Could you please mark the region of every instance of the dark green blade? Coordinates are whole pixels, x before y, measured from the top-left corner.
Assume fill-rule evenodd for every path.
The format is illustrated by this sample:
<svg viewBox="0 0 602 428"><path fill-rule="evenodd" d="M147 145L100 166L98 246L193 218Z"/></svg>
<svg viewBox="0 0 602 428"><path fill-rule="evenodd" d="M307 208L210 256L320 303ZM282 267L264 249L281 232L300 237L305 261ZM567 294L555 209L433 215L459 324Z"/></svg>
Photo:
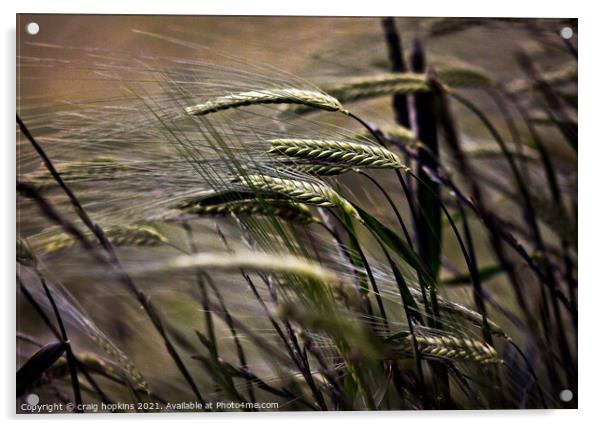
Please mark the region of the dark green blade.
<svg viewBox="0 0 602 428"><path fill-rule="evenodd" d="M55 343L51 343L46 345L39 350L27 361L23 365L17 372L16 377L16 396L19 397L34 383L41 377L43 373L47 370L62 356L65 351L63 343L57 342Z"/></svg>
<svg viewBox="0 0 602 428"><path fill-rule="evenodd" d="M504 268L500 265L489 265L491 266L486 266L478 270L479 276L482 282L486 281L496 276L505 272ZM470 273L465 273L467 274L462 274L449 278L440 281L439 284L448 286L465 285L469 284L472 282Z"/></svg>
<svg viewBox="0 0 602 428"><path fill-rule="evenodd" d="M355 208L364 222L364 225L380 239L382 243L391 249L403 260L419 273L423 275L430 281L432 278L427 268L421 261L418 256L410 246L392 230L381 223L381 222L357 205L352 203Z"/></svg>

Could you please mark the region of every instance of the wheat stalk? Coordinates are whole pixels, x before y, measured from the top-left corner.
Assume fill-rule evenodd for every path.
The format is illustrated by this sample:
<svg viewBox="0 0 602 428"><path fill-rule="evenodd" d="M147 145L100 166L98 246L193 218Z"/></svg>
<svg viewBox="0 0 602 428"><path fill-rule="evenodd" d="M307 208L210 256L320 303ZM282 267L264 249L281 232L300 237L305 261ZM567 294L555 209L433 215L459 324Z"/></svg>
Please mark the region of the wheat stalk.
<svg viewBox="0 0 602 428"><path fill-rule="evenodd" d="M380 146L355 142L331 140L283 138L268 140L268 143L272 146L268 153L275 153L309 162L320 163L330 163L340 167L394 168L407 169L394 153Z"/></svg>
<svg viewBox="0 0 602 428"><path fill-rule="evenodd" d="M400 340L395 340L396 350L405 353L413 353L413 342L415 337L419 352L423 355L442 358L477 362L485 364L490 363L501 363L502 361L495 349L486 343L472 339L456 337L448 334L444 335L432 335L421 333L415 333L414 336L408 334Z"/></svg>
<svg viewBox="0 0 602 428"><path fill-rule="evenodd" d="M360 221L362 221L356 209L333 189L325 183L316 181L311 181L292 179L286 179L262 175L239 176L238 181L245 182L252 187L263 191L281 193L291 198L296 199L309 204L324 207L330 207L337 206L347 213Z"/></svg>
<svg viewBox="0 0 602 428"><path fill-rule="evenodd" d="M126 225L124 226L118 226L108 227L104 229L105 234L110 243L117 247L130 246L157 246L167 242L167 239L153 227L145 225ZM42 248L45 253L51 253L63 250L72 247L76 242L73 237L65 233L61 233L51 237Z"/></svg>
<svg viewBox="0 0 602 428"><path fill-rule="evenodd" d="M328 111L341 111L346 113L341 104L336 98L318 91L297 89L295 88L286 88L282 89L270 89L242 92L218 97L197 105L185 108L187 114L200 116L224 110L246 106L268 104L300 104L305 106Z"/></svg>

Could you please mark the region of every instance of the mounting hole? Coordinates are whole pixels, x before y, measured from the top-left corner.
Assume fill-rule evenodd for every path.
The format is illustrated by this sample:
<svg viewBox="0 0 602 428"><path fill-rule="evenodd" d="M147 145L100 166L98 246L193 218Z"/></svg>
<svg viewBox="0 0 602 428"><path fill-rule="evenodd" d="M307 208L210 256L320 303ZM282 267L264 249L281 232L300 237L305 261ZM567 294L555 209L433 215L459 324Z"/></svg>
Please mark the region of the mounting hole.
<svg viewBox="0 0 602 428"><path fill-rule="evenodd" d="M560 32L561 37L564 39L568 40L572 38L573 34L573 30L569 27L563 27Z"/></svg>
<svg viewBox="0 0 602 428"><path fill-rule="evenodd" d="M36 35L38 34L40 29L39 25L35 22L31 22L27 24L26 28L26 32L31 35Z"/></svg>
<svg viewBox="0 0 602 428"><path fill-rule="evenodd" d="M28 395L26 399L27 404L31 405L32 406L36 406L39 402L39 397L37 394L33 393L29 395Z"/></svg>
<svg viewBox="0 0 602 428"><path fill-rule="evenodd" d="M561 391L559 395L560 400L564 402L569 402L573 399L573 395L572 391L568 389L565 389Z"/></svg>

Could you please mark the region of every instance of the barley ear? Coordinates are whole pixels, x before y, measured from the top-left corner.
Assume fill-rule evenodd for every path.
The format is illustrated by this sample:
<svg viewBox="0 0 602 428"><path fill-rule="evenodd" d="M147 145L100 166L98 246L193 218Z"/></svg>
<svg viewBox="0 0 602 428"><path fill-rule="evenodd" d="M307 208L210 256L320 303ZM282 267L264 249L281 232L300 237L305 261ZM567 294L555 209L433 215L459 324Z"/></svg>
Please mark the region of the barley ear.
<svg viewBox="0 0 602 428"><path fill-rule="evenodd" d="M161 234L158 230L151 226L145 225L126 225L109 227L104 229L106 237L113 245L118 247L133 246L148 247L161 245L167 242L167 238ZM65 233L60 233L53 236L46 241L43 248L45 253L52 253L70 248L76 243L72 236Z"/></svg>
<svg viewBox="0 0 602 428"><path fill-rule="evenodd" d="M362 222L362 218L352 204L340 195L326 183L318 181L311 181L291 179L286 179L262 175L239 176L235 181L245 183L252 188L266 192L272 192L279 193L308 204L324 207L330 207L337 206L349 215Z"/></svg>
<svg viewBox="0 0 602 428"><path fill-rule="evenodd" d="M373 144L345 141L332 140L310 139L281 138L266 141L272 146L268 153L278 154L311 163L317 164L326 163L340 168L349 167L407 169L396 154L383 147Z"/></svg>
<svg viewBox="0 0 602 428"><path fill-rule="evenodd" d="M267 104L297 104L306 106L311 108L329 111L337 111L346 112L339 101L335 98L320 91L306 90L291 88L285 88L283 89L269 89L241 92L215 98L193 106L186 107L186 113L190 115L201 116L220 111L242 107Z"/></svg>

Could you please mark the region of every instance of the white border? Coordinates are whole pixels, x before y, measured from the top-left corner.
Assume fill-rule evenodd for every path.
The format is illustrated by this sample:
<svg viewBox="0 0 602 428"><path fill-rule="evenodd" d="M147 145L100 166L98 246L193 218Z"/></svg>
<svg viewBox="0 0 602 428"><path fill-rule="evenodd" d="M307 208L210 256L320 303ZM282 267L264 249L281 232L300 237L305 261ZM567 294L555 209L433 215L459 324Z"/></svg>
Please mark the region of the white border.
<svg viewBox="0 0 602 428"><path fill-rule="evenodd" d="M120 0L35 1L29 0L18 3L3 2L1 18L4 25L4 48L2 120L5 138L0 145L3 163L1 194L3 203L2 214L2 262L4 315L2 367L6 372L1 390L2 415L14 423L14 241L14 189L15 31L15 13L108 13L131 14L338 15L369 16L385 15L408 16L487 16L516 17L579 17L580 89L581 114L579 119L581 135L579 171L580 209L580 280L582 284L580 295L580 335L583 344L579 358L580 380L580 411L441 412L365 413L316 415L305 413L246 415L235 414L211 415L159 415L89 416L84 420L77 416L31 417L17 419L20 425L82 423L99 426L115 419L136 419L147 426L161 426L169 419L176 419L179 423L189 419L195 423L258 427L272 426L305 427L318 421L332 424L339 423L353 427L376 423L386 426L398 426L402 424L439 425L447 428L476 426L489 428L504 427L520 422L564 428L576 423L584 426L595 419L600 387L600 330L593 327L599 324L601 282L596 268L601 264L597 257L601 253L600 218L602 206L599 202L601 180L598 173L602 168L602 139L600 129L600 77L601 71L599 42L602 38L598 30L601 21L593 2L561 1L530 2L523 0L506 0L498 2L469 1L465 0L437 1L370 0L365 2L310 0L295 1L171 0L141 2Z"/></svg>
<svg viewBox="0 0 602 428"><path fill-rule="evenodd" d="M61 13L156 14L182 14L186 15L203 14L260 15L309 15L374 16L390 15L401 16L468 16L529 17L575 17L579 2L546 1L545 5L521 0L506 0L502 2L489 2L485 7L484 2L464 0L448 1L396 1L376 0L367 2L306 0L302 1L244 0L196 1L183 0L131 2L117 0L95 1L59 1L47 2L40 0L22 1L16 8L19 13L38 13L42 12Z"/></svg>

